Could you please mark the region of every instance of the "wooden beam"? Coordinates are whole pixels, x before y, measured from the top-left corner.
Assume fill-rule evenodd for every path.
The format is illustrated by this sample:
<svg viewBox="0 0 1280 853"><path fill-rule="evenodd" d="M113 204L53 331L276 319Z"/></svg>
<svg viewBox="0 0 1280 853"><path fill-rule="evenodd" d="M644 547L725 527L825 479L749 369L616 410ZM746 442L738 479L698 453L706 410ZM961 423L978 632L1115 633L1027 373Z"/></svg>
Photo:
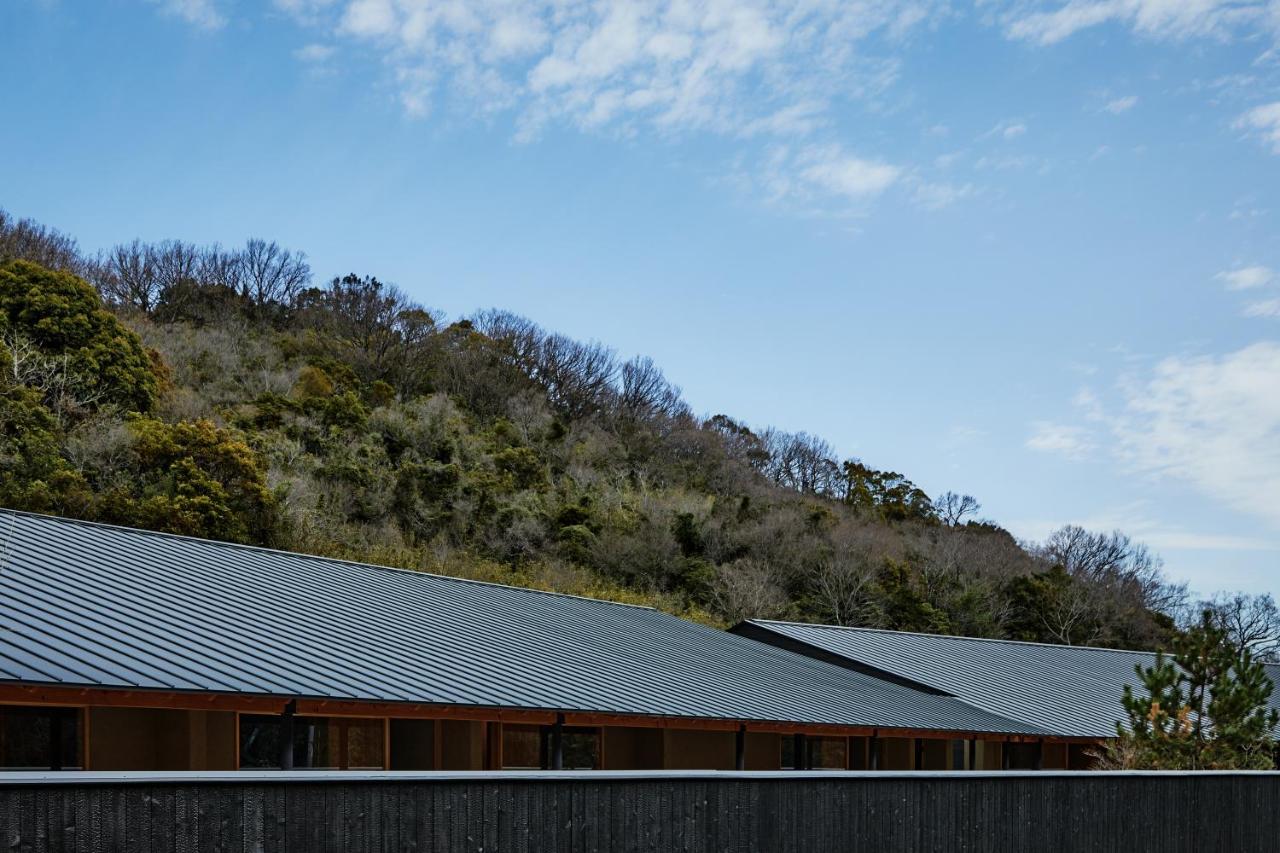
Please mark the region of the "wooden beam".
<svg viewBox="0 0 1280 853"><path fill-rule="evenodd" d="M752 732L840 736L945 739L967 737L996 742L1030 742L1096 744L1102 739L1082 737L1054 737L962 731L793 723L773 721L565 711L419 703L295 697L252 694L157 690L134 688L108 688L8 683L0 684L0 704L84 707L147 708L205 711L230 711L246 714L281 715L290 701L295 701L298 716L318 716L485 721L542 725L553 725L559 716L567 726L592 727L617 726L734 732L744 724Z"/></svg>

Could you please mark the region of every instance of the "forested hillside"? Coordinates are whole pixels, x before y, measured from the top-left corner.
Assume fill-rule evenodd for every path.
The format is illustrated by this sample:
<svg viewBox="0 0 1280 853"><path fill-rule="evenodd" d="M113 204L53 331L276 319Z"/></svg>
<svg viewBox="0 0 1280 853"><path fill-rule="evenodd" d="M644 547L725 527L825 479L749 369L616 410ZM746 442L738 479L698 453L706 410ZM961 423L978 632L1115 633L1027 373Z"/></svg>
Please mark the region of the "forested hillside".
<svg viewBox="0 0 1280 853"><path fill-rule="evenodd" d="M127 244L89 258L64 234L0 213L0 505L640 603L718 624L756 616L1062 642L1150 648L1165 642L1185 593L1165 580L1157 557L1122 534L1063 528L1042 544L1019 543L997 524L979 519L977 501L950 493L932 499L900 474L841 458L821 439L695 414L657 366L645 358L622 359L604 345L573 341L499 310L451 321L415 303L396 288L361 274L317 282L302 255L258 239L234 249L175 242Z"/></svg>

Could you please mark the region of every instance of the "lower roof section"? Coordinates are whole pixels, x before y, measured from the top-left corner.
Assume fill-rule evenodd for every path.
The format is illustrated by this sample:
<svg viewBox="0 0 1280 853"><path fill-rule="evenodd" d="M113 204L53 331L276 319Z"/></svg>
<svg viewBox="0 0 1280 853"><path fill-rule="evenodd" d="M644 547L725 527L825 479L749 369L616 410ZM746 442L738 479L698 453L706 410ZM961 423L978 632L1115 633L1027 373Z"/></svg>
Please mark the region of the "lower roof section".
<svg viewBox="0 0 1280 853"><path fill-rule="evenodd" d="M1051 732L952 697L924 692L645 608L388 568L0 510L0 685L38 685L383 703L592 713L650 717L1040 736Z"/></svg>
<svg viewBox="0 0 1280 853"><path fill-rule="evenodd" d="M1036 726L1060 737L1114 738L1117 722L1127 717L1120 701L1125 685L1140 685L1135 667L1153 665L1155 653L985 639L752 619L734 628L733 632L851 667L850 677L866 677L865 672L954 696L986 710Z"/></svg>

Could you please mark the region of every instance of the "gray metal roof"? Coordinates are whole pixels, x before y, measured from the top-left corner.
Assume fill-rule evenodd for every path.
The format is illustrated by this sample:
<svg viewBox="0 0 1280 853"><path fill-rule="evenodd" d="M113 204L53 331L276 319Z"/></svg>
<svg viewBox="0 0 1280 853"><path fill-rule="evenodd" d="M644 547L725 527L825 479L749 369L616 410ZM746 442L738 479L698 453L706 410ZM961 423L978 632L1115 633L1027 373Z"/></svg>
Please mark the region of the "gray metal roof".
<svg viewBox="0 0 1280 853"><path fill-rule="evenodd" d="M1135 665L1151 666L1154 653L911 633L871 629L754 620L746 624L763 630L746 632L767 642L770 636L787 638L816 649L947 693L984 709L1047 729L1060 736L1115 737L1117 721L1126 717L1120 702L1124 684L1138 684Z"/></svg>
<svg viewBox="0 0 1280 853"><path fill-rule="evenodd" d="M1039 726L1009 719L953 698L923 693L645 608L388 568L0 510L0 681L504 707L532 709L1043 735Z"/></svg>

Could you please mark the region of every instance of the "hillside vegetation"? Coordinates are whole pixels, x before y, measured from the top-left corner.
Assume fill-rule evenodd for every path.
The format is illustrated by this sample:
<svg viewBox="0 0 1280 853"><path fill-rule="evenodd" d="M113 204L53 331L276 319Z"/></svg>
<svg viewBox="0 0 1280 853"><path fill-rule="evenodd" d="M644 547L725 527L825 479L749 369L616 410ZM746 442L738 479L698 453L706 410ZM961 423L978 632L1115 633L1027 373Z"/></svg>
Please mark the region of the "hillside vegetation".
<svg viewBox="0 0 1280 853"><path fill-rule="evenodd" d="M757 616L973 635L1147 648L1166 643L1185 592L1165 581L1157 557L1122 534L1063 528L1042 544L1021 544L997 524L976 519L977 501L950 493L934 500L900 474L837 457L824 440L749 426L726 415L698 417L656 365L646 358L622 360L604 345L574 341L500 310L450 322L373 277L352 275L317 284L303 256L259 239L233 250L175 242L124 245L90 259L60 232L0 215L0 505L647 604L718 625Z"/></svg>

